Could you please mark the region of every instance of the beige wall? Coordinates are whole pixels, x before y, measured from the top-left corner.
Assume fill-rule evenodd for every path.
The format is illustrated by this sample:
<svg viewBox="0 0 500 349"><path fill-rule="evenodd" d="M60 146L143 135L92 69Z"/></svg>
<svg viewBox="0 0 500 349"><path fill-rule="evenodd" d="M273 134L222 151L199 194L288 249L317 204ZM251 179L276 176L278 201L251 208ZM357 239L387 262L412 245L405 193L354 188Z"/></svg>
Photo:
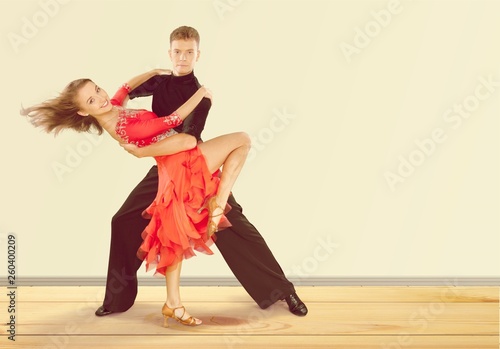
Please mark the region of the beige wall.
<svg viewBox="0 0 500 349"><path fill-rule="evenodd" d="M192 25L202 33L201 56L196 71L199 80L214 91L214 102L204 138L242 129L254 137L254 147L234 191L251 221L258 227L289 276L500 276L499 191L500 3L495 1L246 1L229 0L191 1L122 1L44 0L40 1L2 1L1 21L3 127L0 139L2 154L0 234L4 251L7 232L16 233L18 242L17 259L19 276L105 276L110 238L110 218L154 161L130 157L107 136L101 138L68 132L55 139L33 128L17 114L20 107L51 97L72 79L89 76L111 93L131 76L156 67L170 67L167 55L169 31L180 25ZM217 251L215 256L201 256L185 262L184 275L223 276L232 275ZM150 108L149 99L129 104L133 107ZM2 259L1 276L7 270Z"/></svg>

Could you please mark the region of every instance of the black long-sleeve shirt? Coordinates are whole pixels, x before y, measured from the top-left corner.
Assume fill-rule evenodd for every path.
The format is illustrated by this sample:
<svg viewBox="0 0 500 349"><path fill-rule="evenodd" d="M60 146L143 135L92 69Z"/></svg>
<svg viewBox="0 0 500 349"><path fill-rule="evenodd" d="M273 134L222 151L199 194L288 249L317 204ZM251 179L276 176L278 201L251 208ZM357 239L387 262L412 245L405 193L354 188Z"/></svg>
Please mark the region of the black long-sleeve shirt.
<svg viewBox="0 0 500 349"><path fill-rule="evenodd" d="M132 99L138 97L148 96L153 95L152 106L152 111L158 115L169 115L179 108L183 104L196 92L201 85L199 83L193 72L185 76L163 75L158 75L151 78L129 93L129 98ZM176 127L176 131L190 134L200 140L211 105L211 101L207 98L203 98L196 108L188 116L180 126Z"/></svg>

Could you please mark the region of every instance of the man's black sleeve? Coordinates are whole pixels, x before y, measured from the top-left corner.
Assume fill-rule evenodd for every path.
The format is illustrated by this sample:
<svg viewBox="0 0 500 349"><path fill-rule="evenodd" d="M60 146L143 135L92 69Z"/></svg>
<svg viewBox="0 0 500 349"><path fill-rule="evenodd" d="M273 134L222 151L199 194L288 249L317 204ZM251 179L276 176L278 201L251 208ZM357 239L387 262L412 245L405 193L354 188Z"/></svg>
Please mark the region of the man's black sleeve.
<svg viewBox="0 0 500 349"><path fill-rule="evenodd" d="M204 129L206 121L209 111L211 107L211 100L207 98L203 98L202 100L194 110L191 114L189 114L181 125L175 128L176 131L186 133L192 135L199 141L201 140L201 134Z"/></svg>

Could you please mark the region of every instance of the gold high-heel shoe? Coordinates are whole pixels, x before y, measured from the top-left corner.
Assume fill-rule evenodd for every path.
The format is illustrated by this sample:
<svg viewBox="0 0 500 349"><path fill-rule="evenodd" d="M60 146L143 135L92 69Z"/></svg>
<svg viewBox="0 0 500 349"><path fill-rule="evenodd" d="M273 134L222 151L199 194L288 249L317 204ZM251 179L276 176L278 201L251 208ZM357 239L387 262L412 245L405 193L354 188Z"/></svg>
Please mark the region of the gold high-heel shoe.
<svg viewBox="0 0 500 349"><path fill-rule="evenodd" d="M218 231L218 224L214 223L211 218L217 217L223 215L224 211L224 209L218 204L216 200L216 196L212 196L207 202L209 214L209 221L207 229L207 233L210 238L214 233ZM218 214L214 215L213 213L218 207L222 211Z"/></svg>
<svg viewBox="0 0 500 349"><path fill-rule="evenodd" d="M179 307L175 308L169 308L166 303L165 303L162 309L162 314L164 318L164 327L169 327L168 323L168 319L171 318L175 319L175 320L184 325L191 326L197 326L202 324L200 323L196 323L196 319L192 316L186 319L182 319L186 311L184 306ZM177 309L183 309L183 312L179 318L175 313L176 308Z"/></svg>
<svg viewBox="0 0 500 349"><path fill-rule="evenodd" d="M206 208L209 212L208 216L209 220L207 228L207 233L210 238L214 233L218 231L218 224L212 221L212 218L217 217L223 215L224 211L224 209L218 204L216 200L218 198L215 196L211 196L213 197L208 198L205 203L198 211L199 212ZM221 213L214 215L213 213L217 208L221 209Z"/></svg>

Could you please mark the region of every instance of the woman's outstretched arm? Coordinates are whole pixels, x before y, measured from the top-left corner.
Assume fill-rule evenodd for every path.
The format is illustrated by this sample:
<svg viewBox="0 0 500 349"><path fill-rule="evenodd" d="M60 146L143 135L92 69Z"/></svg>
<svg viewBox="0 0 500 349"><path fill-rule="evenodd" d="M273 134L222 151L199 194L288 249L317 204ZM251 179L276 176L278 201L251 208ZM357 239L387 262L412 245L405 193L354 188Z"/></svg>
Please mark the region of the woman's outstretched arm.
<svg viewBox="0 0 500 349"><path fill-rule="evenodd" d="M171 75L172 71L167 69L154 69L152 70L134 77L126 83L130 86L130 90L133 90L154 76L164 74Z"/></svg>
<svg viewBox="0 0 500 349"><path fill-rule="evenodd" d="M155 76L162 75L171 75L172 71L167 69L155 69L136 76L127 81L123 86L127 86L128 92L133 90ZM123 96L123 100L120 101L119 105L126 107L129 98L128 94Z"/></svg>

